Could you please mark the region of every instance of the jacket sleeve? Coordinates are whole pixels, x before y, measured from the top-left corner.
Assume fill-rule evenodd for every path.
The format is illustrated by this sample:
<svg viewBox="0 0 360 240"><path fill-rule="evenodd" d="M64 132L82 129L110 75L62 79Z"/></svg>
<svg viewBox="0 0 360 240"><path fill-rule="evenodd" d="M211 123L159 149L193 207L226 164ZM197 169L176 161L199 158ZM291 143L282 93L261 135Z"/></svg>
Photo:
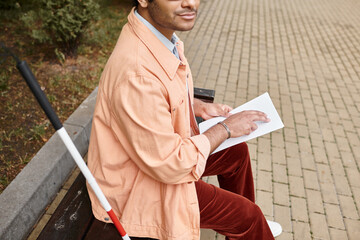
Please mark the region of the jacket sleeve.
<svg viewBox="0 0 360 240"><path fill-rule="evenodd" d="M114 89L110 100L111 108L113 111L115 121L111 123L111 127L119 139L126 139L122 143L123 147L130 157L137 165L145 173L158 181L170 184L175 184L198 180L204 172L207 158L210 150L210 144L206 136L202 135L195 136L184 139L174 131L172 124L170 106L167 100L166 90L160 81L135 76L121 81L120 85Z"/></svg>

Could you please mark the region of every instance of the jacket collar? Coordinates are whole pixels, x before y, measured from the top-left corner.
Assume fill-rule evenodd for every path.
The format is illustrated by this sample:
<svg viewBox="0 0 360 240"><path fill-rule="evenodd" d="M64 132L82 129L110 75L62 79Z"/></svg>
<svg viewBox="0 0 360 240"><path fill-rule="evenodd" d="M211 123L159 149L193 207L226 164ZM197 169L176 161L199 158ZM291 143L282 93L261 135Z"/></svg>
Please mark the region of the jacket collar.
<svg viewBox="0 0 360 240"><path fill-rule="evenodd" d="M151 30L142 23L135 15L134 11L134 7L128 17L128 21L131 27L137 36L149 50L164 70L168 76L171 81L174 78L177 70L180 64L187 64L186 60L183 53L183 44L179 39L178 44L178 48L179 54L182 60L177 59L173 53L169 51L167 47L157 38L155 34L151 32Z"/></svg>
<svg viewBox="0 0 360 240"><path fill-rule="evenodd" d="M178 41L179 40L175 33L173 35L170 41L169 39L168 39L159 31L145 19L138 13L136 9L134 11L135 16L139 19L140 19L142 23L144 23L145 26L150 29L153 34L166 46L169 50L170 51L174 53L174 49L176 46L176 44Z"/></svg>

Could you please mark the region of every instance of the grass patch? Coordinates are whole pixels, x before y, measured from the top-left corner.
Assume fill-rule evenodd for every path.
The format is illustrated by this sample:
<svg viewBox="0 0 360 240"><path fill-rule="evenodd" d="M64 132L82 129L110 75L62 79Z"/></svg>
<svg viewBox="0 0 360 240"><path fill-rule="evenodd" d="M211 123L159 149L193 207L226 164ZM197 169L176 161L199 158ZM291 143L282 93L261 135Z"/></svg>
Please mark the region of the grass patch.
<svg viewBox="0 0 360 240"><path fill-rule="evenodd" d="M67 58L56 52L54 47L45 45L39 45L29 38L23 25L17 19L29 9L11 9L4 11L0 11L0 32L5 33L0 35L0 40L13 50L21 59L26 60L59 117L63 123L79 105L93 90L97 85L104 66L116 42L122 27L127 22L126 18L131 8L131 0L109 1L98 1L101 5L101 17L97 22L93 23L85 35L84 40L78 51L78 55L76 59ZM0 114L0 194L44 144L55 132L16 68L13 60L9 58L0 64Z"/></svg>

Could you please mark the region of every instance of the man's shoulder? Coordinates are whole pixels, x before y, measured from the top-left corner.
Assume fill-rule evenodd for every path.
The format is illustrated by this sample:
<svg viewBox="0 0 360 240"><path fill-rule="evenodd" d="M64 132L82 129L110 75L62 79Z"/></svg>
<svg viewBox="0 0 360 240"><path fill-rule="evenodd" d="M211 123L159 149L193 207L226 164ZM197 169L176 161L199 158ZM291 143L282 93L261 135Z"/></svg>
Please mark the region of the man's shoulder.
<svg viewBox="0 0 360 240"><path fill-rule="evenodd" d="M131 29L127 23L123 28L117 41L113 51L111 55L110 59L114 59L115 61L119 61L127 60L123 63L127 63L127 61L130 61L135 60L136 52L136 50L139 46L139 40Z"/></svg>
<svg viewBox="0 0 360 240"><path fill-rule="evenodd" d="M124 27L121 33L114 49L105 67L105 71L111 71L111 78L113 79L114 76L120 77L124 80L127 77L134 77L147 78L162 82L167 80L169 78L166 72L153 53L145 43L137 36L132 27L127 24Z"/></svg>

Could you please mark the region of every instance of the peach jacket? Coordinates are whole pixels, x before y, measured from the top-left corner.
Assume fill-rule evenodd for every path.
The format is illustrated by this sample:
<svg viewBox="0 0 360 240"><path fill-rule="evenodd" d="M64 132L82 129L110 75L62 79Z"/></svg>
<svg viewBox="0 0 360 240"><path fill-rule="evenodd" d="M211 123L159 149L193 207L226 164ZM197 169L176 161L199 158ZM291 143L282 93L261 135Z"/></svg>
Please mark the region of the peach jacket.
<svg viewBox="0 0 360 240"><path fill-rule="evenodd" d="M191 136L189 99L186 86L186 77L189 83L190 95L193 101L193 81L188 63L184 55L183 44L180 40L178 48L181 61L174 56L165 46L135 15L133 9L128 17L128 23L124 26L114 50L109 59L102 74L99 86L91 133L88 157L88 165L90 169L129 236L148 237L164 240L171 239L195 240L200 238L200 215L194 181L198 180L203 174L210 149L210 143L206 136L202 135ZM90 188L88 187L93 212L96 218L105 222L112 222Z"/></svg>

